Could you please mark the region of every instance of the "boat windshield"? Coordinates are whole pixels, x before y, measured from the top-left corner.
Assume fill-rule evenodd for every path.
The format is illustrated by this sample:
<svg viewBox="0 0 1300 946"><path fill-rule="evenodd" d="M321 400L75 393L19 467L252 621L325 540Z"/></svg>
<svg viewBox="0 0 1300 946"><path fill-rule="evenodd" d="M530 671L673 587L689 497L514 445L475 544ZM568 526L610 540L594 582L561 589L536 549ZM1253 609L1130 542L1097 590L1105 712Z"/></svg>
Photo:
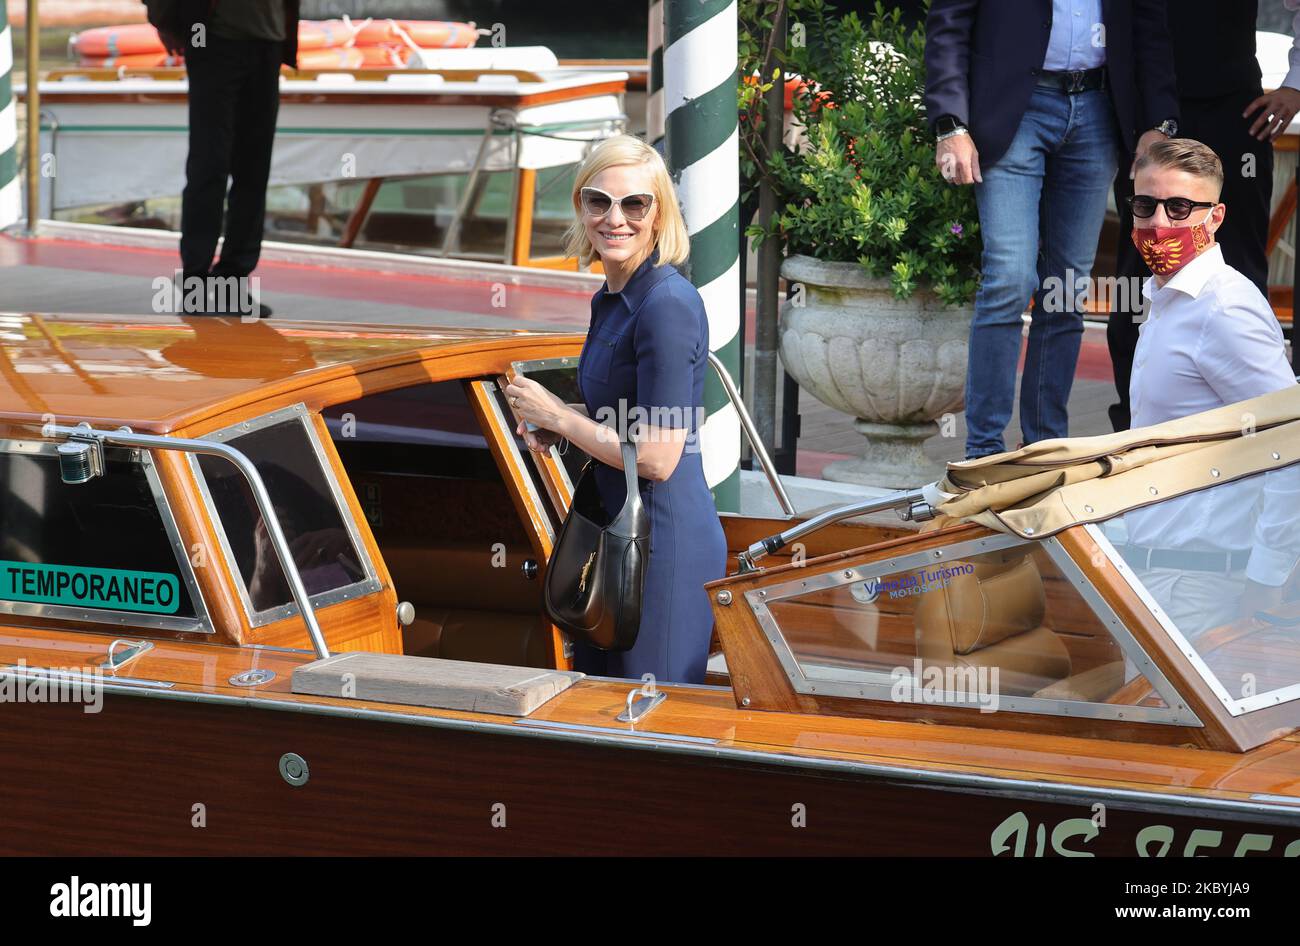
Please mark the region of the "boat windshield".
<svg viewBox="0 0 1300 946"><path fill-rule="evenodd" d="M1293 464L1136 508L1088 528L1233 716L1300 698L1300 514L1300 464Z"/></svg>
<svg viewBox="0 0 1300 946"><path fill-rule="evenodd" d="M261 475L311 600L317 607L377 589L372 568L359 539L304 407L297 405L209 435L207 439L228 443L249 456ZM255 624L269 623L297 612L250 487L236 468L218 457L197 457L200 483L225 552L237 569L241 595Z"/></svg>
<svg viewBox="0 0 1300 946"><path fill-rule="evenodd" d="M1201 724L1055 537L1040 541L993 534L882 558L818 573L786 572L787 580L745 592L745 604L751 608L796 692L853 699L965 706L973 713L1003 711L1188 726Z"/></svg>

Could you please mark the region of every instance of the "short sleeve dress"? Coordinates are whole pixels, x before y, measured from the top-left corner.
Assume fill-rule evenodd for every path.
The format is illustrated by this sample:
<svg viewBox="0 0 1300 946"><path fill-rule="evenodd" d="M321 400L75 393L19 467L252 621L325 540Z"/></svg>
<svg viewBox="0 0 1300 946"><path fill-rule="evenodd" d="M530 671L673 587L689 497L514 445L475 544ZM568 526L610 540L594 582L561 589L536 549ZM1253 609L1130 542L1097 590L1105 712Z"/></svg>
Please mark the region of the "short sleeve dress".
<svg viewBox="0 0 1300 946"><path fill-rule="evenodd" d="M602 286L592 298L592 321L578 367L579 386L590 417L617 429L626 429L637 420L659 427L688 428L690 432L674 472L662 483L639 477L638 484L651 519L650 554L645 578L642 614L637 642L629 652L608 653L579 645L574 667L589 673L638 679L647 673L664 682L703 683L714 617L703 584L725 575L726 542L704 472L696 433L703 418L703 391L708 362L708 324L702 300L696 288L671 265L658 265L657 249L634 273L620 293ZM622 507L626 495L623 471L597 462L595 477L604 508L612 515Z"/></svg>

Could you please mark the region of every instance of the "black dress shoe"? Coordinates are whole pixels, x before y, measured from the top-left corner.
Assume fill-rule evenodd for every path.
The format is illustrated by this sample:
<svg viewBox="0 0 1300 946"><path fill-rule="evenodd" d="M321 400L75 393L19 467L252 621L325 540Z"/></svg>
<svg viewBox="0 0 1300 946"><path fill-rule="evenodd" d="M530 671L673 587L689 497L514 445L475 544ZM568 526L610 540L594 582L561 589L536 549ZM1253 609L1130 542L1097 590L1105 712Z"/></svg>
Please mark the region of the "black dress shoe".
<svg viewBox="0 0 1300 946"><path fill-rule="evenodd" d="M190 315L218 317L237 317L243 320L251 320L254 316L254 312L251 306L251 302L241 306L233 307L220 305L210 296L204 305L197 309L185 306L183 314ZM257 303L256 319L267 319L272 313L272 309L263 303Z"/></svg>

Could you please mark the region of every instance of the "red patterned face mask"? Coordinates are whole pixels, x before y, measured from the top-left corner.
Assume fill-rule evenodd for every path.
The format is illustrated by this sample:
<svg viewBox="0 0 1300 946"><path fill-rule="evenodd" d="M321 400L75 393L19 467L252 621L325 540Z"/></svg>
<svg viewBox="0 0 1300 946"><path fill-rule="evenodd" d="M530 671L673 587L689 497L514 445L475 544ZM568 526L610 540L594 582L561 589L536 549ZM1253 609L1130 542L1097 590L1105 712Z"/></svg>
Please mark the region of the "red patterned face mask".
<svg viewBox="0 0 1300 946"><path fill-rule="evenodd" d="M1214 244L1204 222L1190 227L1169 227L1133 228L1132 239L1143 260L1155 275L1168 276L1176 272ZM1213 212L1212 207L1205 221Z"/></svg>

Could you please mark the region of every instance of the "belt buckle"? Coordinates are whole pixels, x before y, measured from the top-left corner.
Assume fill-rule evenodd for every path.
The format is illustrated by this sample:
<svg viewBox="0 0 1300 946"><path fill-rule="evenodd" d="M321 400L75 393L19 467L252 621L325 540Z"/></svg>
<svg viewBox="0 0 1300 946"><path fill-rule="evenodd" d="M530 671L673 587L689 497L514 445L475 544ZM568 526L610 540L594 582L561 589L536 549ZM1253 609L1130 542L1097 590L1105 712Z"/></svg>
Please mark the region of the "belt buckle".
<svg viewBox="0 0 1300 946"><path fill-rule="evenodd" d="M1224 553L1224 568L1223 573L1224 577L1231 577L1234 567L1233 557L1235 553L1231 550L1226 550Z"/></svg>
<svg viewBox="0 0 1300 946"><path fill-rule="evenodd" d="M1077 93L1083 91L1083 84L1086 72L1085 70L1076 70L1066 73L1069 77L1069 84L1067 90L1070 93Z"/></svg>
<svg viewBox="0 0 1300 946"><path fill-rule="evenodd" d="M1140 571L1149 571L1151 567L1150 563L1152 548L1129 543L1122 547L1121 557L1130 567Z"/></svg>

